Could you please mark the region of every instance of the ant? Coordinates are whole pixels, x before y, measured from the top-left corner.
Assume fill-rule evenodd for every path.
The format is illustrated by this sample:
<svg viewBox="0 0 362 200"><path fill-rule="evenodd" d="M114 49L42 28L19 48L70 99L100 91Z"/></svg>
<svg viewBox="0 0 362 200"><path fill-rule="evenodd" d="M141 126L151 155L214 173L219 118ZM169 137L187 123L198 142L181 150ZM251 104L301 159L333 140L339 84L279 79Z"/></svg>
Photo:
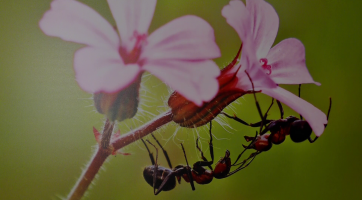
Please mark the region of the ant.
<svg viewBox="0 0 362 200"><path fill-rule="evenodd" d="M175 178L170 178L170 175L174 177L178 174L177 179L180 185L181 178L179 178L180 174L185 174L189 177L191 177L191 168L189 167L187 159L183 145L181 144L182 149L183 149L187 165L185 166L179 165L172 169L171 163L167 154L168 153L164 154L167 160L168 164L171 169L160 166L157 165L158 154L158 150L155 145L153 145L149 140L145 140L156 149L156 161L153 156L143 139L141 139L145 146L149 154L152 164L153 165L145 167L143 174L144 178L148 184L154 188L154 193L155 195L159 194L162 190L167 191L174 189L176 185L176 181ZM153 136L163 151L166 152L155 137ZM191 184L192 190L196 190L192 181Z"/></svg>
<svg viewBox="0 0 362 200"><path fill-rule="evenodd" d="M256 138L245 136L246 141L254 140L253 144L249 147L244 146L244 148L251 148L255 149L259 151L268 151L272 146L272 144L279 144L285 141L286 135L290 135L291 140L297 143L302 142L308 139L310 143L314 142L319 138L316 135L315 139L311 139L312 130L308 122L303 119L302 115L300 115L300 119L294 116L290 116L284 119L283 117L284 113L281 103L277 99L277 103L281 114L281 119L275 120L267 120L266 118L268 113L274 102L274 98L272 98L272 102L264 116L262 116L262 112L259 104L256 98L254 87L254 85L250 76L247 71L244 72L247 74L252 85L255 102L260 116L262 121L253 124L249 124L234 115L235 116L231 116L223 112L223 114L229 118L233 119L245 125L253 127L260 127L260 135ZM329 115L331 110L332 100L330 97L329 110L328 108L327 120L329 119ZM299 84L299 98L300 96L301 84ZM271 134L266 134L269 130ZM261 129L265 126L264 130ZM327 124L324 126L327 127Z"/></svg>
<svg viewBox="0 0 362 200"><path fill-rule="evenodd" d="M210 134L209 149L211 157L211 161L208 161L205 157L202 151L198 145L199 138L197 138L196 143L196 148L200 151L201 155L202 161L198 161L194 163L192 168L189 166L183 144L181 142L181 145L187 165L178 165L173 169L167 153L165 155L170 168L166 168L161 166L158 166L157 162L158 154L158 149L149 140L145 140L156 149L156 161L153 156L143 139L141 139L145 146L149 154L152 164L153 165L145 167L143 174L144 178L148 184L154 188L154 194L156 195L163 191L168 191L174 189L176 185L175 177L180 185L181 181L181 176L186 182L190 183L192 190L195 190L194 181L199 184L207 184L211 182L213 178L220 179L225 178L247 167L254 159L258 153L253 153L246 159L240 163L236 164L237 160L231 165L230 152L226 149L225 156L220 159L216 164L214 170L211 166L214 161L214 156L212 140L212 132L211 134L212 124L210 120ZM152 135L165 154L166 152L154 136ZM231 166L237 166L239 167L230 173ZM239 155L238 160L246 150L245 148L244 151ZM209 169L204 168L208 167Z"/></svg>

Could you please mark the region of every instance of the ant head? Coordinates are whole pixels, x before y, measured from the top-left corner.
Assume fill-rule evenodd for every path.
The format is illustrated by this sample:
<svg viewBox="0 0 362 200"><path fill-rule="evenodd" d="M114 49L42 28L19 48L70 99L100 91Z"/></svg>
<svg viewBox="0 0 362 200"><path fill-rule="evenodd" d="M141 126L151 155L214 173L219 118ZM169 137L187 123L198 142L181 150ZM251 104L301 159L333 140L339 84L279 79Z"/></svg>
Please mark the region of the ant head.
<svg viewBox="0 0 362 200"><path fill-rule="evenodd" d="M291 124L290 133L290 137L292 140L294 142L299 143L297 142L302 142L308 139L310 136L312 132L312 130L310 126L307 121L301 120L296 120Z"/></svg>

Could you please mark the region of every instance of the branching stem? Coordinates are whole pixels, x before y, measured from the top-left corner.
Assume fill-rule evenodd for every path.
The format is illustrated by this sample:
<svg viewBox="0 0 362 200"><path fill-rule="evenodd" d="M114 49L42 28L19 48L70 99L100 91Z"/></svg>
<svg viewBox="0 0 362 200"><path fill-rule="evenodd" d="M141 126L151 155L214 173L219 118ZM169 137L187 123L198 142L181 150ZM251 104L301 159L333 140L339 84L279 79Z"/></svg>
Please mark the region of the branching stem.
<svg viewBox="0 0 362 200"><path fill-rule="evenodd" d="M94 179L99 170L108 157L110 155L120 149L134 142L151 133L159 128L164 125L172 121L172 115L170 111L161 114L149 122L138 128L130 132L112 140L110 140L114 127L114 123L108 120L107 119L103 130L101 142L86 168L83 172L75 185L69 194L67 198L69 200L79 200L83 197L89 186Z"/></svg>

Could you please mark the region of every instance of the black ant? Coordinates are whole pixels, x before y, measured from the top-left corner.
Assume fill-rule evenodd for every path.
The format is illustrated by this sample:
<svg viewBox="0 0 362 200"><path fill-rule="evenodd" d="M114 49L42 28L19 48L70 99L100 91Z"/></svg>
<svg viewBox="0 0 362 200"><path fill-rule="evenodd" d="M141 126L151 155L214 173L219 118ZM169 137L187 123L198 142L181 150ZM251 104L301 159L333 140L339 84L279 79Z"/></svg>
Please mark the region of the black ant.
<svg viewBox="0 0 362 200"><path fill-rule="evenodd" d="M302 115L300 115L300 119L294 116L290 116L284 119L283 117L284 113L281 103L277 99L277 103L281 114L281 119L275 120L267 120L266 118L268 113L274 102L272 98L272 102L264 116L262 114L260 106L256 98L254 87L252 80L248 73L245 71L249 78L251 82L254 93L254 97L257 108L262 121L253 124L249 124L234 115L235 116L231 116L225 113L221 113L229 118L233 119L245 125L253 127L260 127L260 135L256 138L245 136L245 138L248 142L254 139L253 145L244 148L251 148L255 149L259 151L267 151L271 148L272 144L278 144L283 143L287 135L290 135L291 140L296 143L304 141L308 139L310 143L315 142L318 138L316 135L315 139L311 139L312 130L308 122L303 119ZM328 121L332 103L331 97L328 110L327 119ZM299 85L299 98L300 96L300 91L301 85ZM269 130L271 134L266 134ZM261 129L265 126L264 130ZM327 124L324 125L327 127Z"/></svg>
<svg viewBox="0 0 362 200"><path fill-rule="evenodd" d="M248 166L254 159L258 153L253 153L246 159L242 162L235 164L237 161L233 164L231 164L230 156L230 152L226 149L225 156L220 159L216 164L214 170L211 166L214 161L214 156L211 131L212 127L212 124L210 120L210 135L209 148L211 157L211 161L209 161L205 158L201 149L199 148L198 143L199 137L196 141L196 148L200 151L202 160L195 163L191 169L189 166L184 148L182 142L181 145L187 165L179 165L172 169L172 166L167 154L167 152L165 155L170 168L166 168L161 166L158 166L157 162L158 154L158 149L151 142L147 140L156 150L156 161L153 157L153 155L142 138L142 141L146 147L153 165L145 167L143 175L147 183L154 188L154 194L156 195L163 191L168 191L173 189L176 185L176 178L180 185L181 177L186 181L190 183L192 190L195 190L194 181L199 184L207 184L211 182L214 177L218 179L225 178ZM231 166L237 166L239 167L230 173ZM163 151L166 152L157 140L154 136L153 136L156 141ZM238 159L239 159L246 149L239 155ZM203 168L207 166L209 169ZM153 172L157 171L157 173Z"/></svg>
<svg viewBox="0 0 362 200"><path fill-rule="evenodd" d="M156 195L162 191L168 191L174 189L176 185L176 181L175 178L170 178L170 175L174 177L177 175L178 182L180 183L179 173L180 174L185 174L189 177L191 177L191 168L189 167L183 145L181 144L185 157L187 165L185 166L178 165L173 169L171 169L160 166L157 165L158 154L158 150L155 145L153 145L148 139L147 142L150 143L156 150L156 161L155 161L152 153L151 153L143 139L141 139L144 144L145 145L150 157L152 164L151 166L148 166L144 168L143 174L144 178L148 184L152 186L154 189L154 194ZM172 168L172 166L168 156L165 154L168 163L170 168ZM193 182L190 183L193 191L195 188ZM163 148L156 139L157 142L163 151L166 152ZM157 173L154 172L156 171Z"/></svg>

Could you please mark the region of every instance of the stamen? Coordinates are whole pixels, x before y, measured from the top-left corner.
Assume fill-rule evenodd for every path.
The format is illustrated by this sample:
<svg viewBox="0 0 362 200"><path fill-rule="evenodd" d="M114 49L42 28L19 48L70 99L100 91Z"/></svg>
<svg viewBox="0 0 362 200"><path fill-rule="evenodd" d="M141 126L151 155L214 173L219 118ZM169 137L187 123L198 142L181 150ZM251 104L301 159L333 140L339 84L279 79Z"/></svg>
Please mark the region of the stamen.
<svg viewBox="0 0 362 200"><path fill-rule="evenodd" d="M260 62L262 65L263 69L267 71L266 74L269 75L272 73L272 66L270 65L268 65L268 60L264 58L263 58L259 60L261 61Z"/></svg>
<svg viewBox="0 0 362 200"><path fill-rule="evenodd" d="M134 45L132 50L131 51L127 51L127 49L121 46L119 50L119 53L121 57L122 57L125 64L133 63L137 63L139 60L140 55L142 51L142 45L143 47L146 43L147 45L147 34L140 34L136 31L134 31L132 38L131 36L131 41L134 41Z"/></svg>

